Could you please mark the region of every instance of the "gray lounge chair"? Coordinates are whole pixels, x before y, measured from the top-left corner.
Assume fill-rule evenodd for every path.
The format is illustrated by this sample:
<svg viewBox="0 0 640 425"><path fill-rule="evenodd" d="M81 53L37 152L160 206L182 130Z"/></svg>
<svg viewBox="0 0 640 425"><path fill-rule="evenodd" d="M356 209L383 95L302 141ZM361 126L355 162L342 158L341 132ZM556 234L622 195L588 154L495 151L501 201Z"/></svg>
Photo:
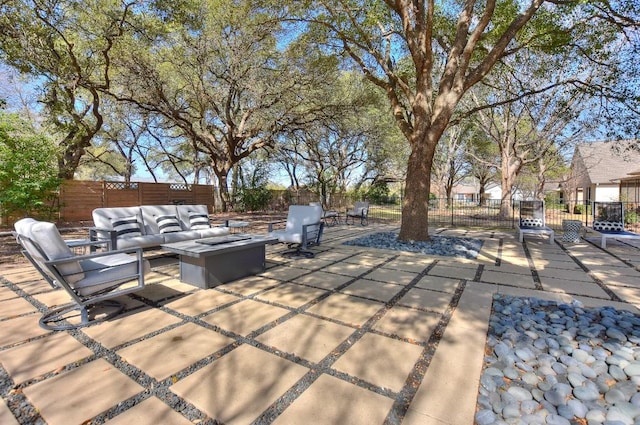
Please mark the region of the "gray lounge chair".
<svg viewBox="0 0 640 425"><path fill-rule="evenodd" d="M367 202L355 202L353 209L346 212L345 219L345 223L349 225L348 221L350 217L352 220L352 224L355 224L355 220L359 219L362 226L368 225L368 221L369 203Z"/></svg>
<svg viewBox="0 0 640 425"><path fill-rule="evenodd" d="M283 255L312 257L316 254L307 249L311 246L320 245L324 224L322 217L323 211L321 206L293 205L289 207L287 220L269 223L268 231L271 236L277 237L279 242L287 244L292 250L283 253ZM284 229L274 230L274 225L287 222Z"/></svg>
<svg viewBox="0 0 640 425"><path fill-rule="evenodd" d="M124 309L124 304L113 298L140 290L144 287L144 276L150 269L149 263L142 257L142 247L123 250L96 252L86 255L76 255L63 240L55 224L26 218L15 223L15 236L25 255L34 266L52 286L64 289L72 299L71 303L46 312L40 320L40 324L44 329L59 330L78 328L113 317ZM87 243L93 246L96 241ZM77 320L78 311L81 319Z"/></svg>

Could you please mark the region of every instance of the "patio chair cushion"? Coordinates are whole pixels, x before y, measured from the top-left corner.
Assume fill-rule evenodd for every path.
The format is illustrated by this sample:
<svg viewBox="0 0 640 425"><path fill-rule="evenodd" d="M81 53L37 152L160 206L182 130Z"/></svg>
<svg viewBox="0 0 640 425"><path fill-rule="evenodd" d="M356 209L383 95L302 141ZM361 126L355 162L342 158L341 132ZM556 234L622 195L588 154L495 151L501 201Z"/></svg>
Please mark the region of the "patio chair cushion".
<svg viewBox="0 0 640 425"><path fill-rule="evenodd" d="M189 212L189 225L191 230L199 230L206 229L210 228L209 218L208 214L204 214L195 212Z"/></svg>
<svg viewBox="0 0 640 425"><path fill-rule="evenodd" d="M173 215L167 215L161 216L156 217L156 221L158 225L160 233L167 233L178 232L182 231L182 227L181 227L179 222L177 216Z"/></svg>
<svg viewBox="0 0 640 425"><path fill-rule="evenodd" d="M74 254L64 241L61 236L55 224L47 222L34 222L31 226L30 231L32 239L41 249L47 260L57 260L74 257ZM79 262L77 261L57 265L57 268L60 274L71 284L81 280L85 277L83 270Z"/></svg>
<svg viewBox="0 0 640 425"><path fill-rule="evenodd" d="M142 236L142 231L141 224L136 215L116 218L111 219L113 229L114 229L118 238L124 238Z"/></svg>
<svg viewBox="0 0 640 425"><path fill-rule="evenodd" d="M542 219L536 218L522 218L520 221L520 226L525 227L544 227L544 224Z"/></svg>
<svg viewBox="0 0 640 425"><path fill-rule="evenodd" d="M593 230L599 231L618 232L624 232L624 224L620 222L600 221L595 221L592 226Z"/></svg>
<svg viewBox="0 0 640 425"><path fill-rule="evenodd" d="M127 281L136 279L136 273L138 273L138 261L135 256L122 253L114 254L81 261L80 264L84 272L84 277L80 280L74 283L73 287L78 294L85 296L97 293L116 286ZM150 269L149 262L145 260L143 274L149 273Z"/></svg>

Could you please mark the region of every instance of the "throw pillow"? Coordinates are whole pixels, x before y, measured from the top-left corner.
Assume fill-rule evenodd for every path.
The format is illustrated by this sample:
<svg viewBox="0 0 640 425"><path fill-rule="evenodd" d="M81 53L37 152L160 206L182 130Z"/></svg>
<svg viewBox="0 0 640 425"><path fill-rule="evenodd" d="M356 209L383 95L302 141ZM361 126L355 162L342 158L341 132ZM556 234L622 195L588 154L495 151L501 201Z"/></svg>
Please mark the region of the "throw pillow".
<svg viewBox="0 0 640 425"><path fill-rule="evenodd" d="M142 236L142 233L140 225L136 216L129 216L127 217L123 217L111 219L113 228L116 232L117 237L131 237Z"/></svg>
<svg viewBox="0 0 640 425"><path fill-rule="evenodd" d="M179 221L175 215L167 215L165 216L157 216L156 220L160 233L165 233L178 232L182 230Z"/></svg>
<svg viewBox="0 0 640 425"><path fill-rule="evenodd" d="M196 213L189 213L190 229L195 230L207 229L211 227L210 226L208 214Z"/></svg>

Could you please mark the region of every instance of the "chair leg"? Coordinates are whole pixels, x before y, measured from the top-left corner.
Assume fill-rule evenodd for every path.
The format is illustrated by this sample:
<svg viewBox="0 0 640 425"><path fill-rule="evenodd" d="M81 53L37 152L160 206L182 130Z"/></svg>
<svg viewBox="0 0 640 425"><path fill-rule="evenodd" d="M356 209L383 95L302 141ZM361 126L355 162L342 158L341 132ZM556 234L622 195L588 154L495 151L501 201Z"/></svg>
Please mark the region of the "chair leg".
<svg viewBox="0 0 640 425"><path fill-rule="evenodd" d="M49 311L44 314L39 321L41 327L48 330L67 330L81 328L96 323L111 319L122 312L126 306L122 302L114 300L105 300L95 304L89 305L68 304ZM74 323L68 320L78 316L72 312L79 312L80 318L80 323Z"/></svg>

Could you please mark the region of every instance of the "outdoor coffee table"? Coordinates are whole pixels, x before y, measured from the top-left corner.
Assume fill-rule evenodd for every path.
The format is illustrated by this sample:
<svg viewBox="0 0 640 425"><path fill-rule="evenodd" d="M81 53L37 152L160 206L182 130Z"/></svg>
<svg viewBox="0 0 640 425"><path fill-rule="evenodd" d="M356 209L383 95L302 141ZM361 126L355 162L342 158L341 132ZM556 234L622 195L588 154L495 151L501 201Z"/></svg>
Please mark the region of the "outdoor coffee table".
<svg viewBox="0 0 640 425"><path fill-rule="evenodd" d="M179 254L180 281L205 289L209 288L244 277L265 271L266 250L265 245L278 242L277 238L263 235L235 234L230 235L171 243L161 245L162 249Z"/></svg>

